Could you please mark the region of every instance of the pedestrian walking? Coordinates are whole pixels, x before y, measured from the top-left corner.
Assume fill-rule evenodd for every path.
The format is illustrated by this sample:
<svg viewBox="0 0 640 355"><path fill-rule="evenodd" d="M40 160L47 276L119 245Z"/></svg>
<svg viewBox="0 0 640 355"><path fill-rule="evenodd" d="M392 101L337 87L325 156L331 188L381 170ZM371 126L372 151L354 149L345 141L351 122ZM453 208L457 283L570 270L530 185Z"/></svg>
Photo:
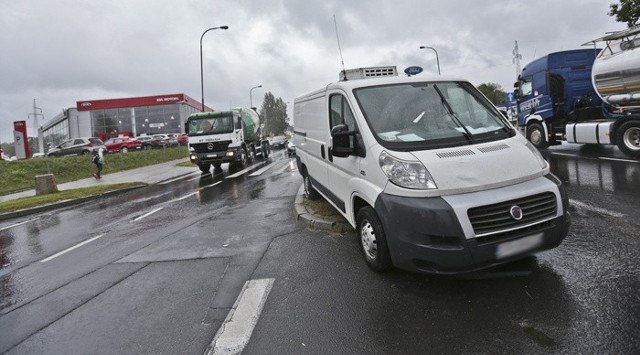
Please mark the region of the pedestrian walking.
<svg viewBox="0 0 640 355"><path fill-rule="evenodd" d="M100 179L101 177L101 173L103 166L103 160L101 155L98 151L94 150L93 153L92 162L96 167L96 171L93 175L96 179Z"/></svg>

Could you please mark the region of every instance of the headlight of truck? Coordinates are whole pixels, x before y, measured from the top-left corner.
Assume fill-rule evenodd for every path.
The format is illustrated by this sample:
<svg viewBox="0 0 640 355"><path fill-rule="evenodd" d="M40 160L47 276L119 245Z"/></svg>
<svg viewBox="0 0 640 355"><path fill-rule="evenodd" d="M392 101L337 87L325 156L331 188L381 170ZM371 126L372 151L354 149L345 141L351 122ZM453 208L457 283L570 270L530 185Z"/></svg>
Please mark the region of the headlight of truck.
<svg viewBox="0 0 640 355"><path fill-rule="evenodd" d="M422 163L418 161L409 161L401 160L383 151L379 157L379 164L385 174L390 180L390 181L399 186L412 189L437 189L435 182L430 174Z"/></svg>

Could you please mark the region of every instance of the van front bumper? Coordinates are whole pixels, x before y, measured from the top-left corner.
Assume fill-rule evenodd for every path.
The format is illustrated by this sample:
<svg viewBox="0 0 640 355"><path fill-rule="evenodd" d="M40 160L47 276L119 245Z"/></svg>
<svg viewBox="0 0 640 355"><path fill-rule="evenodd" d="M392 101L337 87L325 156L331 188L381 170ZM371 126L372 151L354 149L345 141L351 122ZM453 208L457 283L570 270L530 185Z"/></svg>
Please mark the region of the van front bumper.
<svg viewBox="0 0 640 355"><path fill-rule="evenodd" d="M570 221L565 193L561 193L563 214L528 227L483 237L468 236L452 206L443 197L427 198L412 198L384 194L379 195L375 205L375 209L382 223L394 266L401 269L420 272L443 274L454 274L474 271L513 261L538 252L554 248L559 245L568 233Z"/></svg>

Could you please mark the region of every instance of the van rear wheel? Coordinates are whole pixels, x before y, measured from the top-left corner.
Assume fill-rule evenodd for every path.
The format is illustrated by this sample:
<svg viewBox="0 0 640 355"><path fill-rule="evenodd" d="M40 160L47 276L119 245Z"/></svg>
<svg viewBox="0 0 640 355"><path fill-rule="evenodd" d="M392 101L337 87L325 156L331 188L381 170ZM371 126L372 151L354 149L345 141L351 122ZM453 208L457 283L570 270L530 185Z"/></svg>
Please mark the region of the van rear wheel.
<svg viewBox="0 0 640 355"><path fill-rule="evenodd" d="M360 240L361 248L367 265L373 270L377 272L382 272L391 268L392 264L385 233L375 210L369 206L365 206L358 211L357 220L358 235Z"/></svg>

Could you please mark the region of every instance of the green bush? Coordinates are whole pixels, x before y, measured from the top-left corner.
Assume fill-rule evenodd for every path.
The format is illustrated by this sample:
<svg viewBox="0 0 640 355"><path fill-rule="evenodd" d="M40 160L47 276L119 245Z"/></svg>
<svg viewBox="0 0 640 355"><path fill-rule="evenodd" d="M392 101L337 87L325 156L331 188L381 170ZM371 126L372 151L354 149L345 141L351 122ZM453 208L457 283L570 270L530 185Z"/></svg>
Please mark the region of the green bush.
<svg viewBox="0 0 640 355"><path fill-rule="evenodd" d="M15 161L0 161L0 196L35 188L35 176L52 173L57 184L63 183L91 177L95 169L91 162L91 156L64 156L66 157L51 158L47 157ZM107 174L184 158L188 158L188 149L184 147L172 147L155 150L133 151L126 153L119 153L105 154L102 174Z"/></svg>

